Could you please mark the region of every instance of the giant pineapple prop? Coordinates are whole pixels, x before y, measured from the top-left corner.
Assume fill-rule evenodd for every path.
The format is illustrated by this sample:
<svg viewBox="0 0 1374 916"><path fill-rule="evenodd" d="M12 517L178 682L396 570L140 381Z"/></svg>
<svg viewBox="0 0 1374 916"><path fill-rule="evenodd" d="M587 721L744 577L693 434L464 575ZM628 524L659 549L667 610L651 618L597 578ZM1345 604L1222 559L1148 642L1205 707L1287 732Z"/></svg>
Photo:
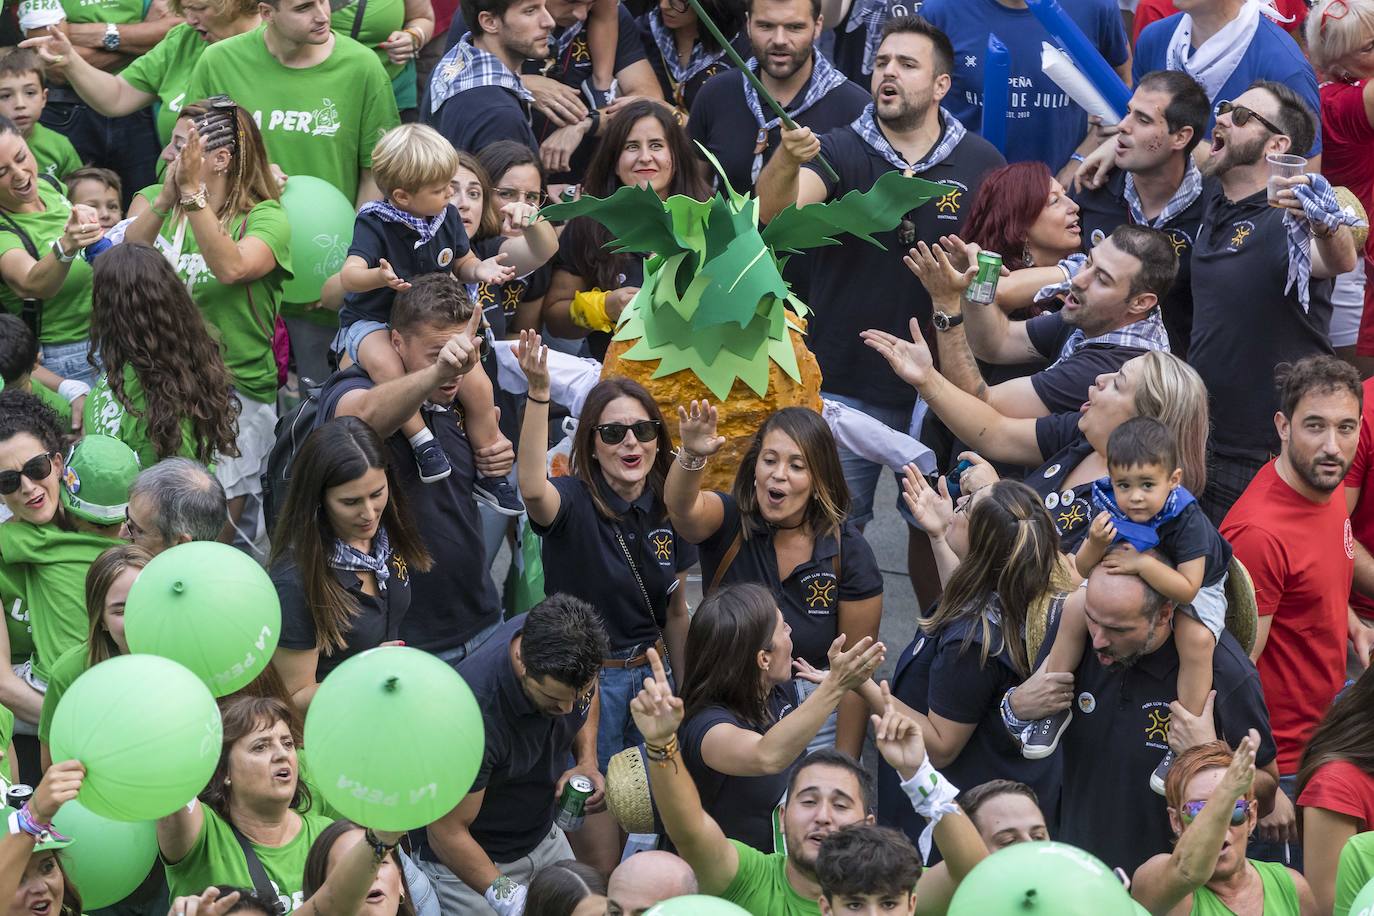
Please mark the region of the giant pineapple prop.
<svg viewBox="0 0 1374 916"><path fill-rule="evenodd" d="M870 234L893 228L905 213L948 191L946 186L892 172L883 175L868 192L853 191L833 203L787 208L760 230L757 199L737 194L722 177L723 191L705 202L678 195L663 201L649 187L623 187L607 198L586 198L545 208L544 217L562 220L585 214L610 230L613 250L649 255L642 288L621 313L601 376L622 375L638 381L655 397L677 441L677 406L702 397L720 405L719 433L728 442L708 468L704 486L727 490L755 431L772 412L793 405L820 411L821 372L802 338L809 308L792 294L781 273L787 257L807 248L840 243L833 236L846 233L883 248Z"/></svg>

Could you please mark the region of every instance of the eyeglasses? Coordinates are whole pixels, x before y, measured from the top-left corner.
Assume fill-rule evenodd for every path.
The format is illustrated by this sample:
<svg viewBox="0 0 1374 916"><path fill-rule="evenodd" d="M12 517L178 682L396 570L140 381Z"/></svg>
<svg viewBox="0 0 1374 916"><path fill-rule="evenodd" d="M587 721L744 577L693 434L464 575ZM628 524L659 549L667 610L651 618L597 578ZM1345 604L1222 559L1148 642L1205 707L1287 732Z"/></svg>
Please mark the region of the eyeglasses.
<svg viewBox="0 0 1374 916"><path fill-rule="evenodd" d="M523 192L517 189L505 187L499 187L495 189L495 194L502 200L508 203L513 202L523 202L535 207L541 206L548 196L542 191L532 192Z"/></svg>
<svg viewBox="0 0 1374 916"><path fill-rule="evenodd" d="M609 445L618 445L624 440L627 432L632 432L637 440L642 443L650 442L656 438L661 424L658 420L646 419L633 424L611 423L597 425L594 429L603 443Z"/></svg>
<svg viewBox="0 0 1374 916"><path fill-rule="evenodd" d="M1206 800L1200 800L1185 803L1180 809L1180 819L1185 826L1189 824L1200 814L1207 802ZM1245 823L1250 809L1250 802L1245 799L1239 799L1236 804L1231 814L1230 822L1231 826L1239 826Z"/></svg>
<svg viewBox="0 0 1374 916"><path fill-rule="evenodd" d="M46 453L30 459L24 463L18 471L10 470L0 472L0 495L8 495L17 491L21 484L21 475L32 481L37 482L44 480L51 474L53 469L52 458L53 453Z"/></svg>
<svg viewBox="0 0 1374 916"><path fill-rule="evenodd" d="M126 506L125 513L125 528L131 540L136 540L144 534L144 530L133 520L129 510Z"/></svg>
<svg viewBox="0 0 1374 916"><path fill-rule="evenodd" d="M1333 0L1326 8L1323 12L1319 24L1319 37L1324 37L1325 30L1328 20L1334 21L1342 19L1348 14L1350 10L1347 0Z"/></svg>
<svg viewBox="0 0 1374 916"><path fill-rule="evenodd" d="M1286 135L1286 132L1256 112L1244 106L1235 105L1230 101L1223 101L1217 104L1215 111L1218 117L1222 115L1230 113L1234 124L1239 127L1243 127L1252 117L1258 121L1270 131L1279 135Z"/></svg>
<svg viewBox="0 0 1374 916"><path fill-rule="evenodd" d="M685 0L668 0L668 5L671 10L680 13L684 13L690 10L690 4Z"/></svg>

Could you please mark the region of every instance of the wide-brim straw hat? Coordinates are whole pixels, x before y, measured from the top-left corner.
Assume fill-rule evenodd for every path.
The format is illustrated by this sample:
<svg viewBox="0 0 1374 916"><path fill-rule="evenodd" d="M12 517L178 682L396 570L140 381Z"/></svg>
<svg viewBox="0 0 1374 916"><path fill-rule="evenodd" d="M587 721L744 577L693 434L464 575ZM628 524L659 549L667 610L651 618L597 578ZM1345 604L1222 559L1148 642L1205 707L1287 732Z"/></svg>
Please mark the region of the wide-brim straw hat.
<svg viewBox="0 0 1374 916"><path fill-rule="evenodd" d="M1252 653L1257 636L1258 614L1254 585L1248 571L1238 558L1232 556L1225 591L1227 606L1225 625L1248 656Z"/></svg>
<svg viewBox="0 0 1374 916"><path fill-rule="evenodd" d="M608 809L626 832L648 834L656 832L652 799L646 765L639 747L630 747L616 754L609 761L606 774L606 799Z"/></svg>
<svg viewBox="0 0 1374 916"><path fill-rule="evenodd" d="M1335 188L1337 200L1342 210L1352 214L1365 222L1364 227L1351 227L1351 232L1355 242L1357 252L1363 250L1369 233L1368 216L1366 210L1356 195L1347 187L1341 186Z"/></svg>

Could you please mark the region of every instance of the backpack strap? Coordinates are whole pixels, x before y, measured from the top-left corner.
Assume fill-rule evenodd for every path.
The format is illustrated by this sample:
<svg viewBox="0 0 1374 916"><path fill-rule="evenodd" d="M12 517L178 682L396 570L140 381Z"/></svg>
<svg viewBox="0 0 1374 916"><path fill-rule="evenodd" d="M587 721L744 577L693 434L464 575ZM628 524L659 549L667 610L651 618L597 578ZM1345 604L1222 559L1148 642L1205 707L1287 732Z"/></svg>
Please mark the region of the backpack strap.
<svg viewBox="0 0 1374 916"><path fill-rule="evenodd" d="M715 591L741 549L743 537L743 531L742 526L723 556L720 563L717 567L710 583L704 594L709 595Z"/></svg>
<svg viewBox="0 0 1374 916"><path fill-rule="evenodd" d="M284 916L284 911L277 893L264 867L251 844L239 829L226 817L225 822L230 828L243 852L249 874L258 895L265 901L272 901L278 916Z"/></svg>

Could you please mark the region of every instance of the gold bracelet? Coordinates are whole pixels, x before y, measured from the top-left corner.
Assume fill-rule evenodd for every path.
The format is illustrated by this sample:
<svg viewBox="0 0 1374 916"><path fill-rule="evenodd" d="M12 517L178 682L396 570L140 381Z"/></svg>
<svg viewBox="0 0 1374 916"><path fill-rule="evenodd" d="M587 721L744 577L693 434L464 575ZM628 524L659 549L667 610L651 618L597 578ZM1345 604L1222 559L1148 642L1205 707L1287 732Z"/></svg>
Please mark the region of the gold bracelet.
<svg viewBox="0 0 1374 916"><path fill-rule="evenodd" d="M675 733L668 740L665 744L660 746L645 742L645 748L646 756L652 761L661 765L674 761L679 751L679 743Z"/></svg>

